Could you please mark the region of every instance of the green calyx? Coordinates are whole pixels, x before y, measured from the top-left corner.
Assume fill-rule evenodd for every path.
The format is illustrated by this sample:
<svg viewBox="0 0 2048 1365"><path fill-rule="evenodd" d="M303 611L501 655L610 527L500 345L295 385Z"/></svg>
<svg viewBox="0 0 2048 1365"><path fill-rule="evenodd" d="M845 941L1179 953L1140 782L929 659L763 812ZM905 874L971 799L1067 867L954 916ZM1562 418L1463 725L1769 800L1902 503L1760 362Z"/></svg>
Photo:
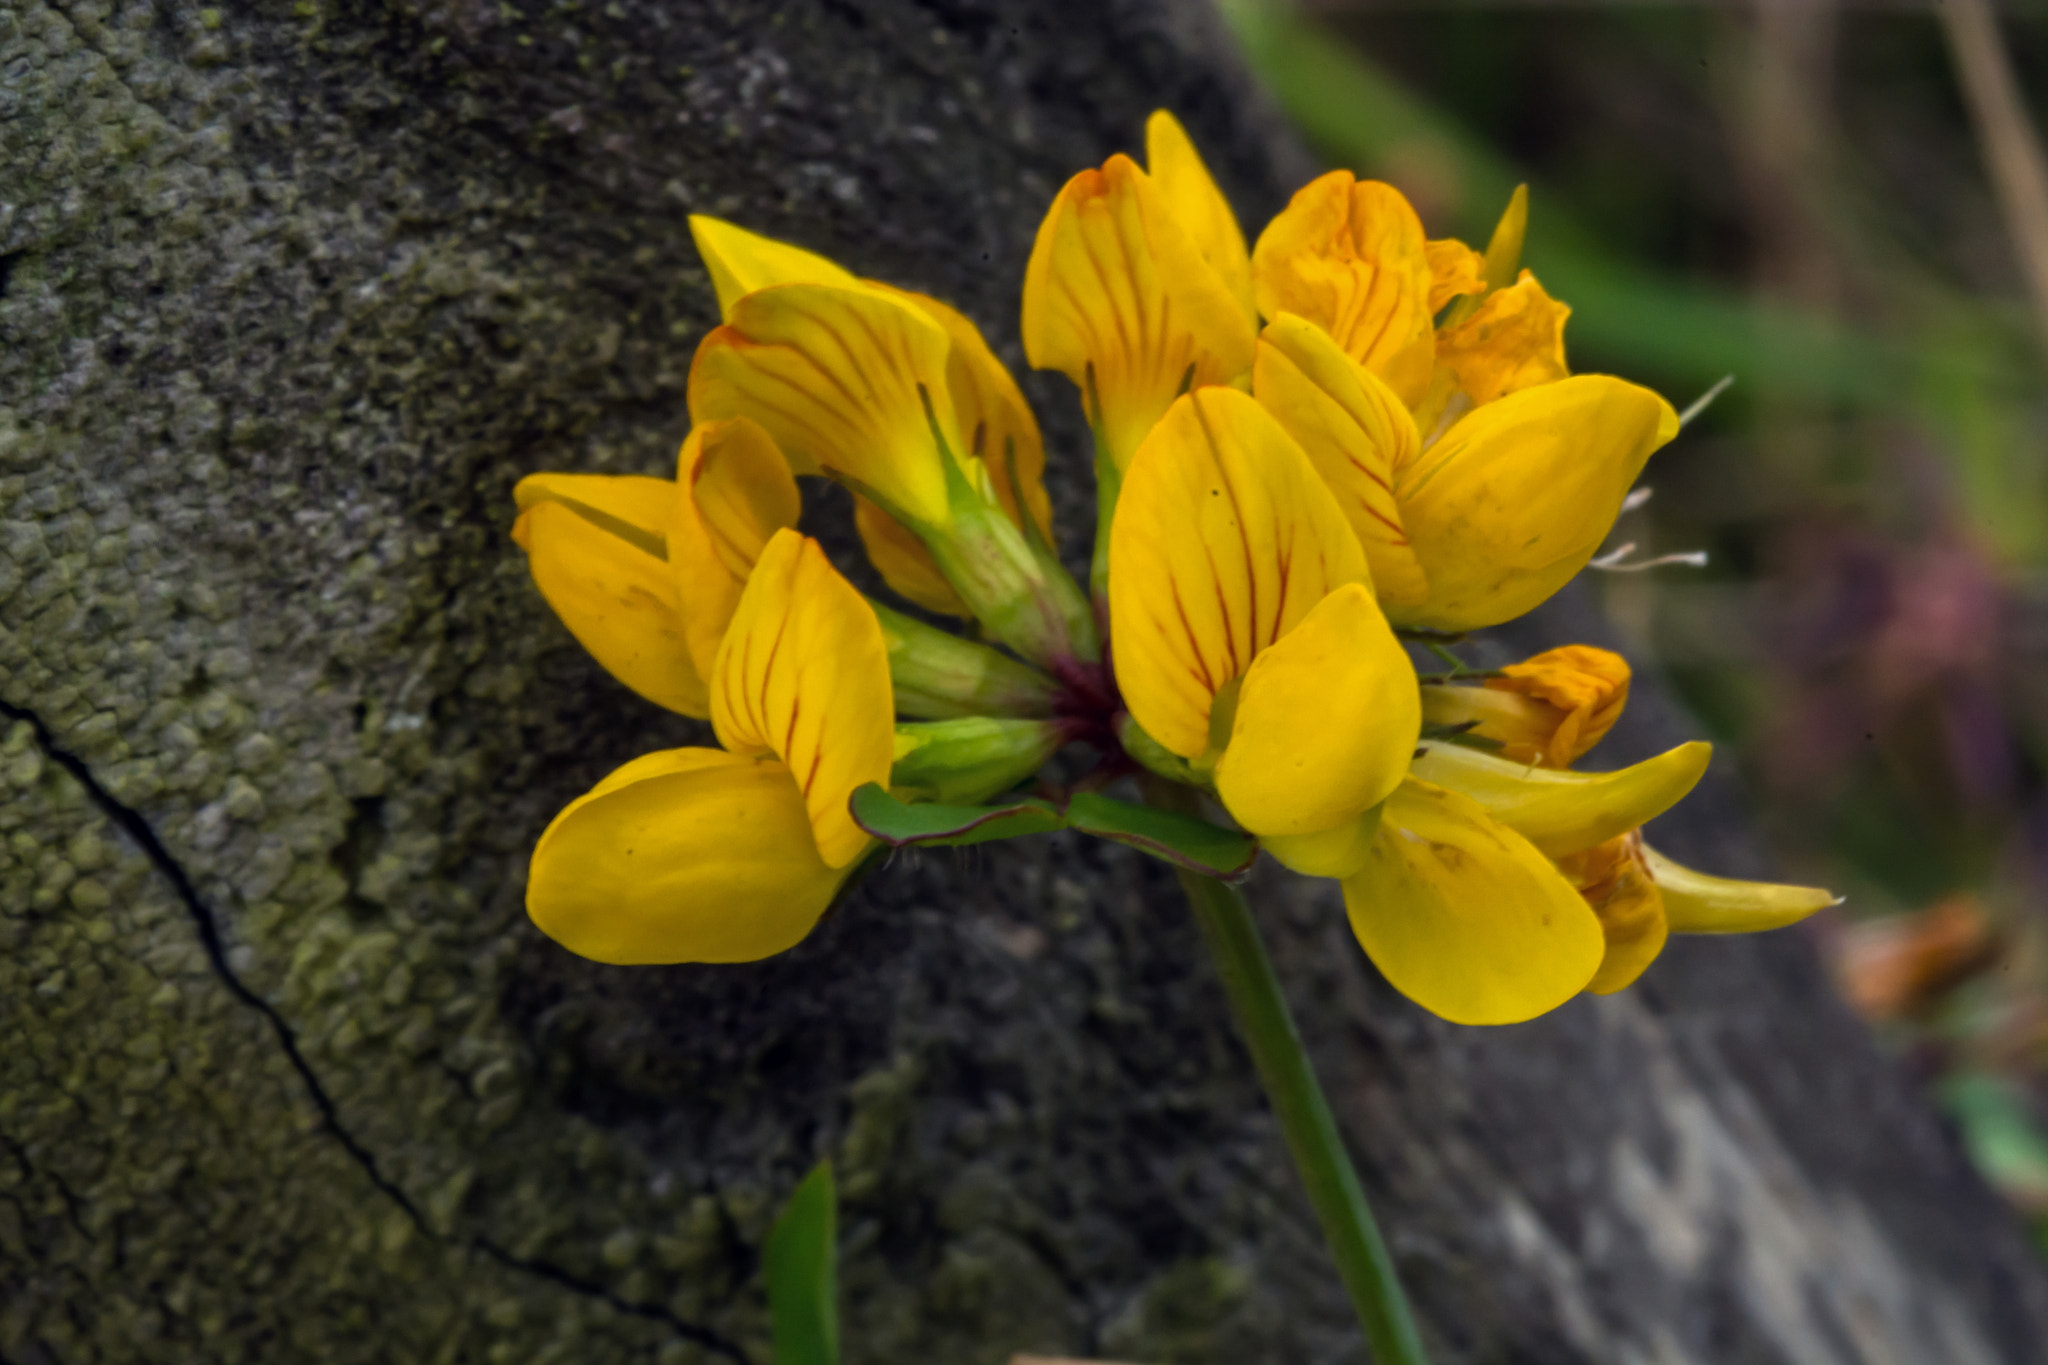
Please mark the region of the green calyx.
<svg viewBox="0 0 2048 1365"><path fill-rule="evenodd" d="M1173 783L1205 790L1212 790L1211 774L1201 770L1193 763L1168 749L1146 731L1125 711L1118 715L1115 722L1115 732L1119 743L1126 755L1152 773Z"/></svg>
<svg viewBox="0 0 2048 1365"><path fill-rule="evenodd" d="M952 517L947 527L916 527L940 571L990 636L1038 665L1066 659L1094 662L1102 656L1094 615L1083 592L1037 535L1027 538L994 501L991 494L972 485L957 464L949 459L946 464Z"/></svg>
<svg viewBox="0 0 2048 1365"><path fill-rule="evenodd" d="M890 793L903 800L945 803L976 803L1014 787L1034 775L1066 740L1068 728L1056 721L973 716L896 726L896 755L890 778Z"/></svg>
<svg viewBox="0 0 2048 1365"><path fill-rule="evenodd" d="M922 719L943 719L972 716L1049 717L1054 711L1059 688L1048 675L994 648L946 632L879 603L871 603L883 631L898 713Z"/></svg>

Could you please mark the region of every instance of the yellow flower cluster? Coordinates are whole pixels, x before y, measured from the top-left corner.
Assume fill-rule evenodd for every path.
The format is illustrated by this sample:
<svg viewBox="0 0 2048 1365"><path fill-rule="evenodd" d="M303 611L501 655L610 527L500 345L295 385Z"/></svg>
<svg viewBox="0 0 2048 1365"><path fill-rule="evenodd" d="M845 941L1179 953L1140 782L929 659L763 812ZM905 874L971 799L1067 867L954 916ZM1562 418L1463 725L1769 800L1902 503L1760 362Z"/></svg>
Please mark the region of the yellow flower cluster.
<svg viewBox="0 0 2048 1365"><path fill-rule="evenodd" d="M1029 362L1073 379L1095 438L1099 514L1089 591L1057 557L1040 430L1016 383L969 320L938 300L857 276L825 258L705 216L691 222L724 318L699 344L687 389L692 426L673 480L539 473L520 483L515 535L548 602L602 665L653 703L710 721L723 749L676 749L630 762L560 813L535 849L527 904L538 926L574 951L609 962L737 961L782 951L807 934L875 842L853 799L870 784L908 802L980 802L1024 783L1063 745L1092 745L1105 778L1133 772L1198 789L1285 866L1340 880L1358 941L1398 990L1457 1022L1508 1023L1635 980L1672 933L1775 928L1830 902L1825 891L1713 880L1663 859L1638 832L1700 779L1709 750L1698 742L1611 774L1569 769L1621 714L1630 672L1616 655L1584 646L1555 650L1474 682L1418 677L1399 631L1468 632L1526 613L1587 565L1649 456L1679 429L1671 405L1639 385L1567 371L1561 334L1567 313L1519 263L1526 209L1519 191L1485 252L1427 237L1412 206L1393 187L1335 171L1306 186L1250 247L1180 124L1162 111L1148 123L1145 167L1120 154L1067 182L1044 219L1024 277L1023 343ZM926 611L979 622L971 640L866 599L798 531L798 478L816 474L849 488L867 555L889 589Z"/></svg>

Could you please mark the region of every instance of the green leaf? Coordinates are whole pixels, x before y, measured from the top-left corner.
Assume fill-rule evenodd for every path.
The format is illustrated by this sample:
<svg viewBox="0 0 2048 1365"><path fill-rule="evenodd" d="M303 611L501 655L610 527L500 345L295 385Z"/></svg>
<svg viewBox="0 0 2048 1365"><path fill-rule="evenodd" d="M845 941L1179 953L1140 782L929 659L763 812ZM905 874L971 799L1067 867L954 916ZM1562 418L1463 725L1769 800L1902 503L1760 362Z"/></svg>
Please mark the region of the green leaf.
<svg viewBox="0 0 2048 1365"><path fill-rule="evenodd" d="M1198 819L1089 793L1075 795L1067 805L1067 821L1072 828L1140 850L1198 874L1233 882L1248 873L1259 852L1255 839L1228 831Z"/></svg>
<svg viewBox="0 0 2048 1365"><path fill-rule="evenodd" d="M901 802L877 784L869 783L855 790L849 804L854 820L866 831L889 846L961 846L1063 829L1067 821L1053 805L1035 798L1024 798L1000 805L980 806Z"/></svg>
<svg viewBox="0 0 2048 1365"><path fill-rule="evenodd" d="M767 1238L765 1264L772 1333L774 1365L837 1365L839 1351L836 1282L836 1195L831 1165L821 1161L797 1188Z"/></svg>

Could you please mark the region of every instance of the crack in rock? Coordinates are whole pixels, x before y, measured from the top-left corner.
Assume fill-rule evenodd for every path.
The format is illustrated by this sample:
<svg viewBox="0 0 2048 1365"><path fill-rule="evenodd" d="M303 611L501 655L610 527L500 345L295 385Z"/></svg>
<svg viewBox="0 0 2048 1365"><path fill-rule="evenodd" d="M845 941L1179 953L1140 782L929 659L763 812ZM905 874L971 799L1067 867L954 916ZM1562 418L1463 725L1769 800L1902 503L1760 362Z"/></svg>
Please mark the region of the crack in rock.
<svg viewBox="0 0 2048 1365"><path fill-rule="evenodd" d="M28 724L41 751L76 781L100 813L128 837L169 885L191 919L213 971L234 998L264 1019L320 1115L322 1128L333 1137L378 1190L401 1209L419 1232L446 1246L465 1245L510 1270L543 1279L569 1291L603 1301L616 1311L657 1321L679 1337L742 1365L752 1365L745 1351L715 1330L683 1320L659 1305L631 1302L550 1262L515 1255L479 1233L465 1240L432 1228L407 1192L382 1172L375 1155L342 1124L336 1105L300 1048L294 1030L277 1009L240 979L229 963L216 918L189 875L140 813L119 800L97 779L84 759L60 745L50 727L33 711L0 698L0 720ZM77 1204L60 1185L60 1194L76 1220ZM18 1161L26 1166L26 1153L8 1141Z"/></svg>

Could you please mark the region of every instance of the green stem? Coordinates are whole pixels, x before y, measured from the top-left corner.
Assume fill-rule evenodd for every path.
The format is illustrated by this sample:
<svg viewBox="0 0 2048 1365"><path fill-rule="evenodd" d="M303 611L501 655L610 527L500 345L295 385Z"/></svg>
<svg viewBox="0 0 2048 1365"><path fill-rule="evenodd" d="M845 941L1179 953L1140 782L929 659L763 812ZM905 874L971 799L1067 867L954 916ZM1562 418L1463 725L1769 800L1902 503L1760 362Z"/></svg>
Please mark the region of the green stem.
<svg viewBox="0 0 2048 1365"><path fill-rule="evenodd" d="M1374 1221L1324 1095L1306 1055L1244 896L1230 885L1183 870L1178 875L1225 985L1239 1027L1251 1052L1341 1276L1355 1306L1374 1361L1381 1365L1427 1365L1419 1338L1388 1251Z"/></svg>

